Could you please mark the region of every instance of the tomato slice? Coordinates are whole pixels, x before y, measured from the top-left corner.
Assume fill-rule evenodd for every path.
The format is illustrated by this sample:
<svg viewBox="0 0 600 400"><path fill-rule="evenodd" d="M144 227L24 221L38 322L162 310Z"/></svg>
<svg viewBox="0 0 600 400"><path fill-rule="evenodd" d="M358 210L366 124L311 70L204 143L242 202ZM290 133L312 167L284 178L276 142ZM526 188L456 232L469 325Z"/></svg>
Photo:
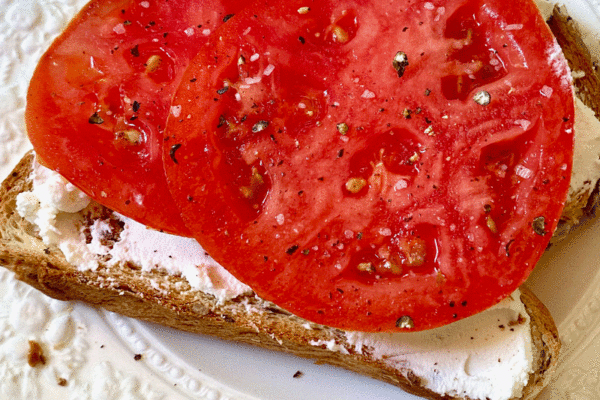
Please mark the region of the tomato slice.
<svg viewBox="0 0 600 400"><path fill-rule="evenodd" d="M235 0L170 1L164 0L94 0L83 9L41 59L32 79L27 99L26 119L28 133L40 161L63 176L100 203L156 229L190 236L168 191L162 164L162 140L172 96L186 67L213 31L242 6Z"/></svg>
<svg viewBox="0 0 600 400"><path fill-rule="evenodd" d="M218 30L210 43L191 63L173 100L179 114L168 117L164 160L169 186L187 224L201 245L218 261L261 296L311 321L345 329L368 331L422 330L447 324L486 309L508 295L524 281L548 243L566 198L572 162L573 97L567 64L538 11L530 1L470 0L388 2L369 0L303 1L285 2L265 1L262 8L244 12Z"/></svg>

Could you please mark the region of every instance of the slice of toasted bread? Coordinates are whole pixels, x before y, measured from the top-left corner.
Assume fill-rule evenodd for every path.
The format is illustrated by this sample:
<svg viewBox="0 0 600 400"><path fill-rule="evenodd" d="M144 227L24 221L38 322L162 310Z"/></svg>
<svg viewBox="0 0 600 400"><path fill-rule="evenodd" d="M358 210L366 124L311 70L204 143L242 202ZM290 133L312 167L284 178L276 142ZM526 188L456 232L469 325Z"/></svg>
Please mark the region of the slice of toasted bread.
<svg viewBox="0 0 600 400"><path fill-rule="evenodd" d="M30 174L34 155L28 154L0 187L0 263L15 272L18 278L52 297L63 300L81 300L125 315L191 332L206 334L294 354L341 367L397 385L408 392L432 399L446 398L426 388L423 381L410 369L393 367L369 353L356 353L350 346L343 352L329 350L325 346L313 344L331 342L343 346L346 339L344 331L312 324L307 330L307 322L270 303L251 295L242 296L223 304L217 302L213 296L193 289L184 278L170 275L159 270L144 273L139 266L129 263L109 267L102 265L95 271L81 271L67 262L65 257L57 247L45 245L36 232L35 227L20 217L16 211L16 195L31 190ZM534 368L520 398L533 400L548 382L556 365L560 344L556 328L547 310L531 292L522 287L521 297L531 321L531 333L534 346ZM556 8L549 23L565 52L573 70L585 72L585 76L577 80L578 96L598 114L600 110L600 80L587 51L579 39L577 28L564 11ZM575 192L563 215L559 237L564 237L585 215L590 213L597 199L595 185ZM99 218L115 218L110 210L98 206L94 213Z"/></svg>
<svg viewBox="0 0 600 400"><path fill-rule="evenodd" d="M0 188L0 264L14 271L18 278L52 297L63 300L80 300L128 316L191 332L200 333L286 352L341 367L397 385L408 392L432 399L445 398L426 388L421 378L408 368L397 368L368 352L356 352L346 340L345 331L312 324L307 330L307 321L253 295L244 295L220 305L213 296L191 288L184 278L167 274L158 270L143 273L138 266L128 263L110 267L102 265L95 271L81 271L67 262L65 257L57 247L45 245L36 232L35 227L20 217L16 210L17 194L31 190L32 184L30 177L34 155L30 153L17 166ZM533 399L548 381L555 366L560 345L556 328L547 310L531 292L523 288L521 297L531 321L531 332L534 348L534 369L524 390L523 399ZM98 205L96 211L99 218L113 218L110 210ZM344 347L345 351L332 351L321 343L332 343Z"/></svg>

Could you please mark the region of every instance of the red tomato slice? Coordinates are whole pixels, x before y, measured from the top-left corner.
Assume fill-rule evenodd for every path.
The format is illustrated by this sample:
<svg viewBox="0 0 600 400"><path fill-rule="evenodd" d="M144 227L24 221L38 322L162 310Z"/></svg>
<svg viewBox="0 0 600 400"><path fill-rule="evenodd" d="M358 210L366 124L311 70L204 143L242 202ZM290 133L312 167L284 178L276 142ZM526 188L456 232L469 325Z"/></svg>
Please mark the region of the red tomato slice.
<svg viewBox="0 0 600 400"><path fill-rule="evenodd" d="M501 0L397 1L353 0L268 2L262 8L244 12L218 30L210 43L190 65L172 102L181 113L169 116L164 159L169 185L188 226L205 250L261 296L311 321L346 329L368 331L421 330L443 325L486 309L511 293L526 279L555 229L567 193L572 161L573 95L566 61L534 5L528 0L506 2Z"/></svg>
<svg viewBox="0 0 600 400"><path fill-rule="evenodd" d="M209 33L213 31L241 7L236 0L169 1L165 0L97 0L89 3L78 15L44 55L36 70L30 85L26 115L28 133L41 162L62 175L97 201L153 228L183 235L189 234L168 191L162 164L162 149L163 131L170 108L171 98L188 63L206 41Z"/></svg>

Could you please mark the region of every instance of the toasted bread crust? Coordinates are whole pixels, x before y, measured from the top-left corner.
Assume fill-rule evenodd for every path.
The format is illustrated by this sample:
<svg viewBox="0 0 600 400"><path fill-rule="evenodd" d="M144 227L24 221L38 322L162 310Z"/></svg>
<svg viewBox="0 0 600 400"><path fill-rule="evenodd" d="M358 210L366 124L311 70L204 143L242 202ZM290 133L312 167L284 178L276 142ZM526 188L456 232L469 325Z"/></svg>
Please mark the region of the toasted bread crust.
<svg viewBox="0 0 600 400"><path fill-rule="evenodd" d="M534 359L534 370L537 372L531 375L528 384L524 389L523 398L528 399L535 399L544 387L548 385L557 367L557 363L561 345L557 328L549 312L542 302L525 286L521 286L521 300L524 304L528 313L531 318L531 329L534 346L538 353Z"/></svg>
<svg viewBox="0 0 600 400"><path fill-rule="evenodd" d="M558 43L562 48L572 71L583 72L584 76L574 80L577 97L587 106L594 111L596 117L600 117L600 74L598 70L598 60L592 57L587 47L583 42L581 31L577 24L568 14L565 7L555 6L551 17L547 22ZM552 240L554 243L565 238L569 232L586 218L592 215L599 200L600 182L597 182L592 189L580 191L574 194L570 202L566 204L556 232Z"/></svg>
<svg viewBox="0 0 600 400"><path fill-rule="evenodd" d="M62 300L78 300L131 317L190 332L204 334L284 352L340 367L393 384L412 394L435 400L452 398L434 393L421 385L420 379L408 369L398 370L366 354L358 354L349 349L349 354L331 351L322 346L311 345L310 342L335 340L338 344L344 343L344 332L337 329L311 324L311 329L305 329L306 321L254 296L243 296L220 306L212 296L191 289L184 279L157 271L143 272L133 265L120 265L109 269L101 266L98 270L83 272L67 262L58 248L45 246L42 241L34 232L34 228L16 212L16 197L20 193L31 189L30 175L34 156L30 152L17 166L0 188L0 263L16 273L17 278L40 290L48 296ZM523 289L522 298L532 322L532 334L535 345L534 364L538 368L530 377L523 399L533 399L547 382L555 366L560 345L556 329L547 310L527 289ZM161 289L151 285L150 280L160 283ZM251 307L255 312L246 312L247 307Z"/></svg>

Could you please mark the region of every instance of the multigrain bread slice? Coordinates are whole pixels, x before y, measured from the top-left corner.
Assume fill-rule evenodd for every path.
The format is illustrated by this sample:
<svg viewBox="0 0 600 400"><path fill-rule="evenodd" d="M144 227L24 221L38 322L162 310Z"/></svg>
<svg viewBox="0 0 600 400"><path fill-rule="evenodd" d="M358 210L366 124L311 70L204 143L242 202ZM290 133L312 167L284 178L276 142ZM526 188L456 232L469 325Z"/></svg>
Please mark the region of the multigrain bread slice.
<svg viewBox="0 0 600 400"><path fill-rule="evenodd" d="M350 347L344 352L335 352L315 343L334 342L339 345L345 343L345 333L337 329L311 324L308 330L306 321L282 309L251 294L242 296L219 305L213 296L191 288L185 278L169 275L160 271L142 272L138 266L129 263L111 267L101 266L95 271L81 271L66 261L65 257L57 247L45 245L35 231L35 227L20 217L16 210L17 194L32 190L32 182L30 178L34 154L25 156L0 187L0 264L14 271L18 278L49 296L62 300L80 300L131 317L191 332L209 335L285 352L340 367L396 385L408 392L431 399L446 398L424 387L419 377L408 368L395 368L368 353L357 353ZM531 332L535 350L533 355L534 369L524 390L523 399L533 399L548 382L556 365L560 345L556 328L548 311L531 292L523 287L521 297L531 321ZM106 219L118 221L110 210L98 205L89 217ZM253 311L247 313L249 306Z"/></svg>

